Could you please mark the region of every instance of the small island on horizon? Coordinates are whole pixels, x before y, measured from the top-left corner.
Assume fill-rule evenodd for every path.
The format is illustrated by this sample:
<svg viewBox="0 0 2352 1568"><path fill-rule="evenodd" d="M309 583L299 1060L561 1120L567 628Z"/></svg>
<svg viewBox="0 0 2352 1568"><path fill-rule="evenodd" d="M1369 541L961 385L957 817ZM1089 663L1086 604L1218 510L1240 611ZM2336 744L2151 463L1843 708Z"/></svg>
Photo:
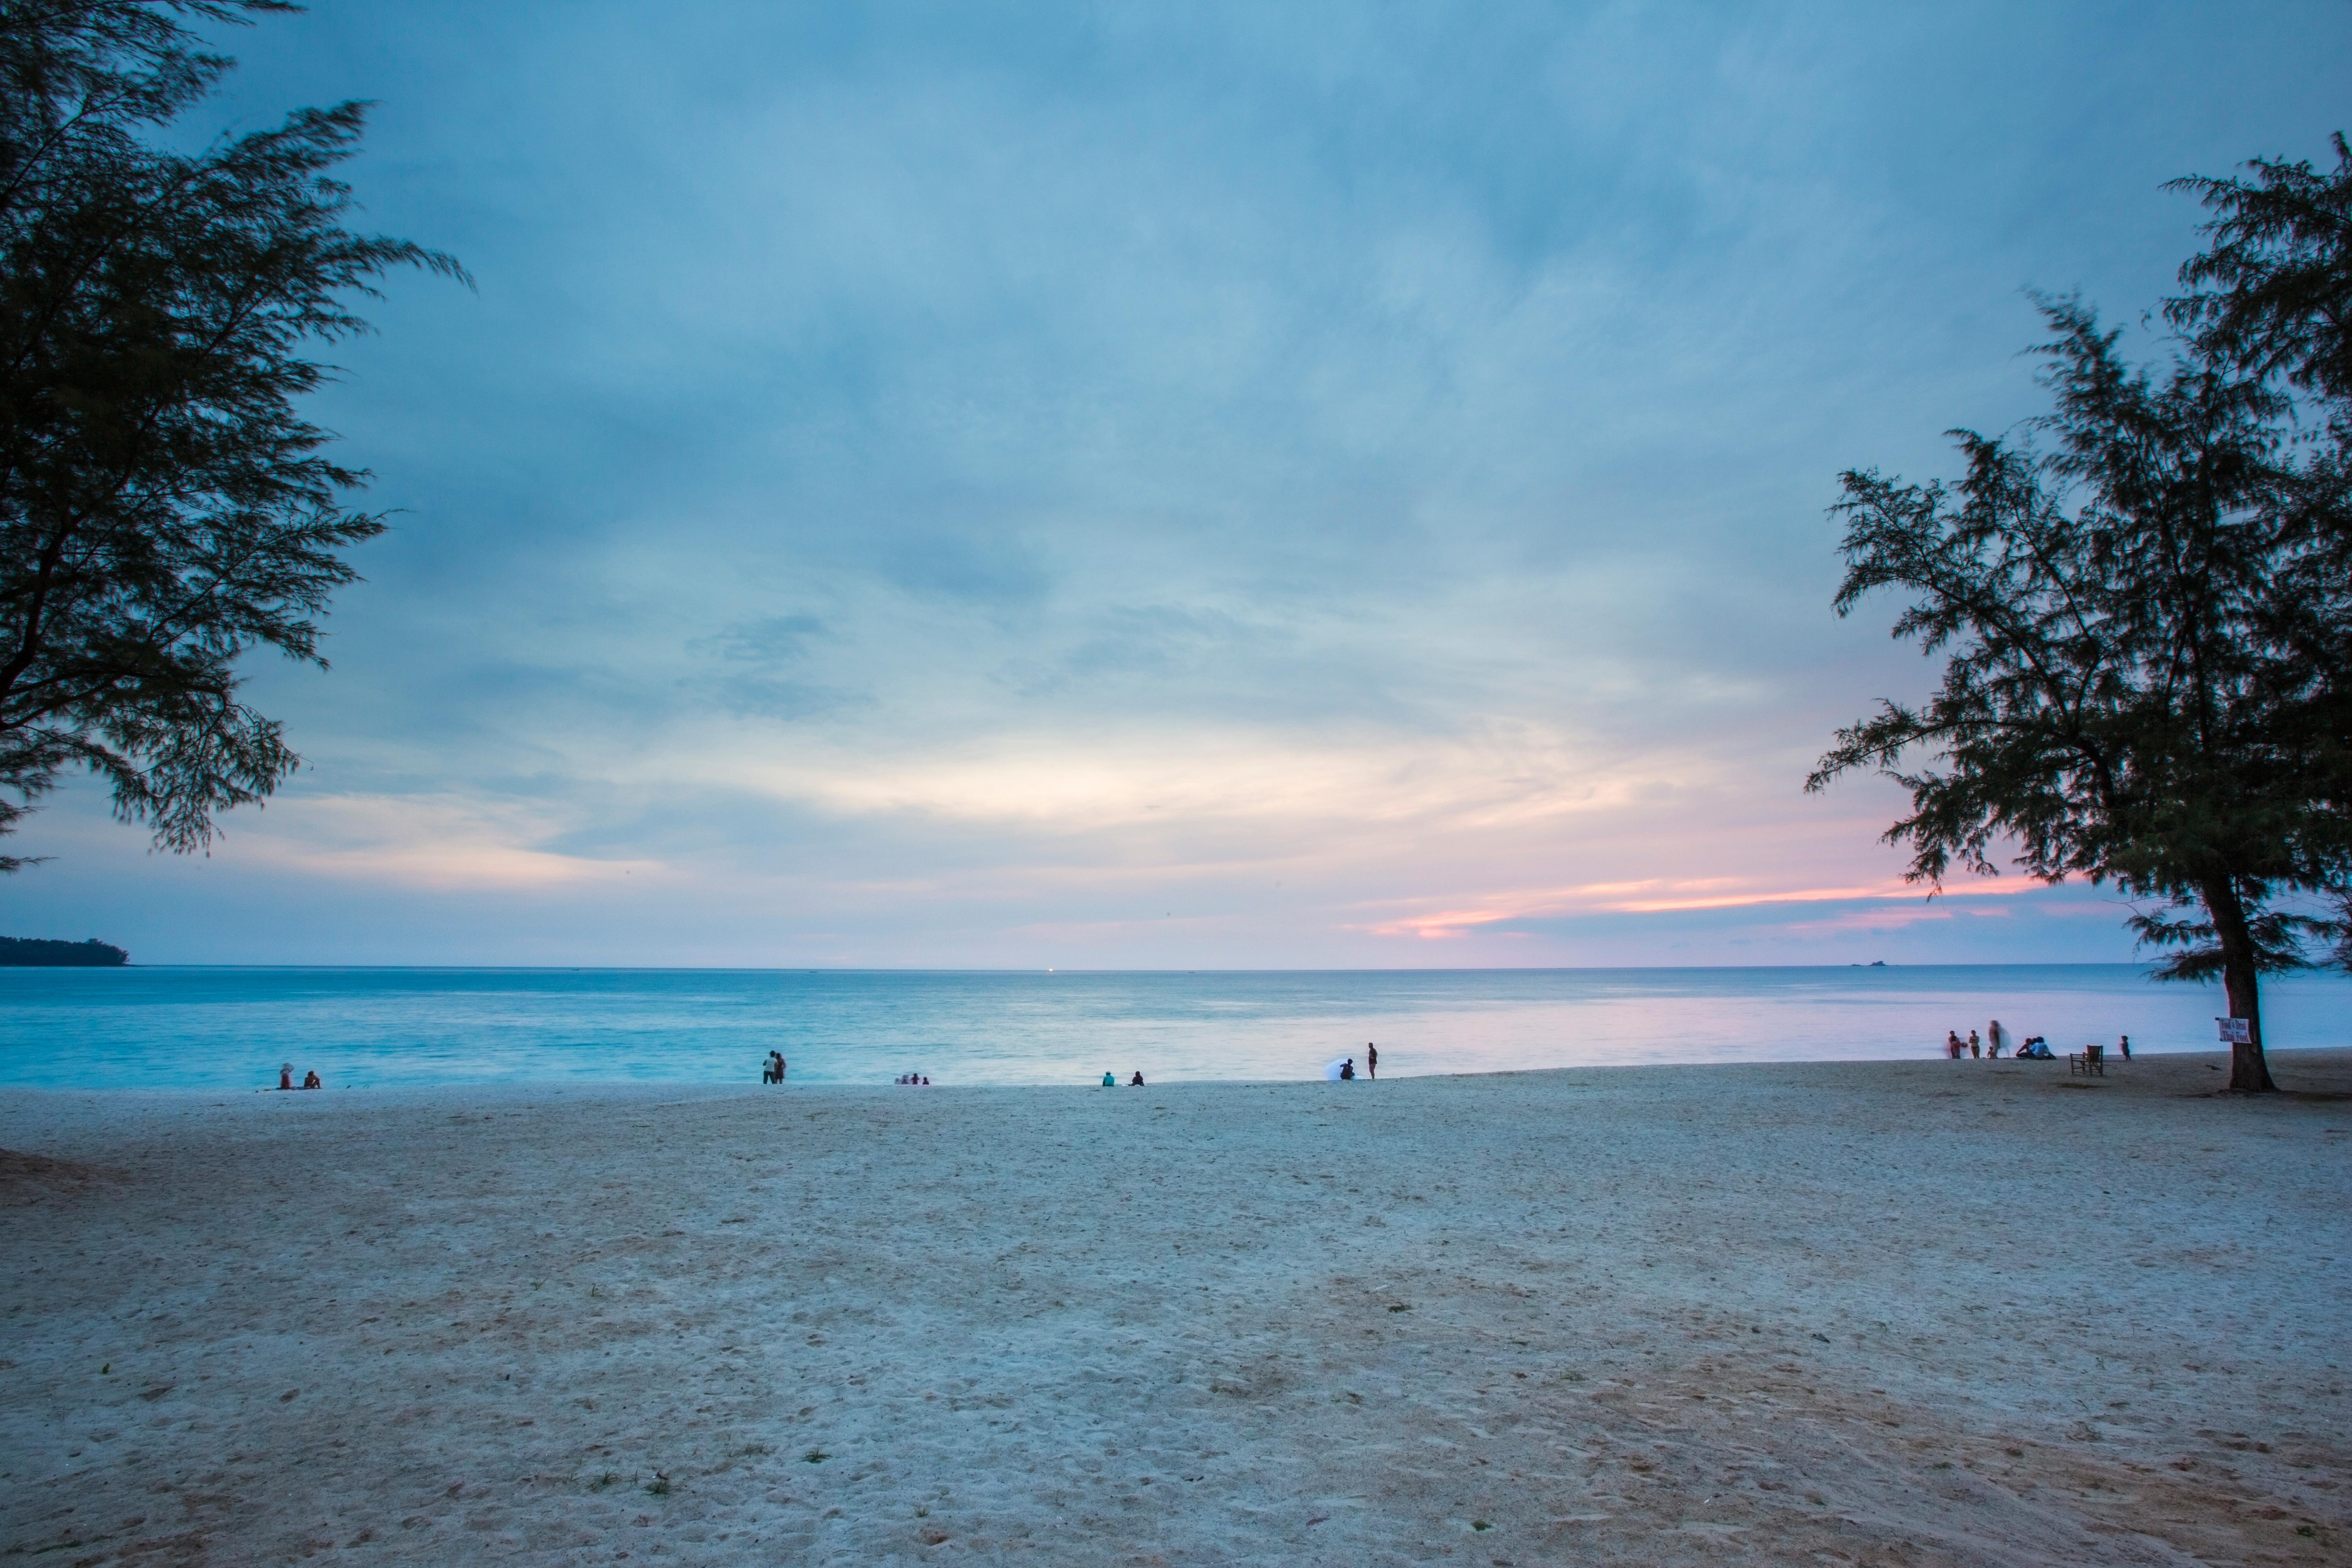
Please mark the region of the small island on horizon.
<svg viewBox="0 0 2352 1568"><path fill-rule="evenodd" d="M91 938L80 942L49 939L0 938L0 967L47 966L105 967L127 965L130 955L126 950Z"/></svg>

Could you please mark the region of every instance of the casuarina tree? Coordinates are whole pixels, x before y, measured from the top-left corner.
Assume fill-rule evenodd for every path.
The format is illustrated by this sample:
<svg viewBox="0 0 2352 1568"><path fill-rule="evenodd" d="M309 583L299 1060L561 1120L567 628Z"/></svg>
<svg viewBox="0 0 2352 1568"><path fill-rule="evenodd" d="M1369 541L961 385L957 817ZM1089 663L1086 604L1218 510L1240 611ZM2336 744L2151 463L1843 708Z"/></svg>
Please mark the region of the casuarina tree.
<svg viewBox="0 0 2352 1568"><path fill-rule="evenodd" d="M1840 615L1882 587L1911 595L1894 632L1947 658L1939 689L1922 705L1892 702L1838 735L1807 787L1860 767L1878 770L1907 787L1912 808L1885 837L1912 849L1911 879L1937 886L1954 868L1990 875L2000 854L2045 881L2079 874L2154 905L2131 920L2141 940L2165 951L2159 978L2219 981L2250 1037L2233 1047L2232 1088L2273 1089L2263 1050L2259 977L2311 963L2305 943L2344 928L2316 912L2352 879L2352 584L2348 584L2339 365L2345 247L2341 231L2251 216L2250 199L2281 186L2342 216L2345 174L2315 177L2306 165L2256 165L2256 183L2206 182L2215 247L2182 269L2190 286L2217 281L2245 297L2198 293L2170 308L2188 333L2160 374L2129 365L2091 312L2074 300L2044 302L2055 340L2042 348L2053 409L2009 438L1955 431L1967 473L1948 488L1852 470L1832 513L1845 525Z"/></svg>
<svg viewBox="0 0 2352 1568"><path fill-rule="evenodd" d="M334 590L356 578L344 552L384 526L344 500L367 476L325 457L328 435L297 409L331 371L305 352L366 330L348 304L389 268L414 266L463 279L454 260L410 243L351 232L352 192L331 174L358 147L364 105L296 110L281 125L181 153L157 138L206 95L232 63L202 48L192 27L295 9L278 0L12 0L0 9L0 834L9 833L67 769L85 767L110 782L117 816L149 825L158 846L184 853L211 841L215 812L265 796L299 763L278 725L241 700L241 657L261 647L322 667L318 623Z"/></svg>

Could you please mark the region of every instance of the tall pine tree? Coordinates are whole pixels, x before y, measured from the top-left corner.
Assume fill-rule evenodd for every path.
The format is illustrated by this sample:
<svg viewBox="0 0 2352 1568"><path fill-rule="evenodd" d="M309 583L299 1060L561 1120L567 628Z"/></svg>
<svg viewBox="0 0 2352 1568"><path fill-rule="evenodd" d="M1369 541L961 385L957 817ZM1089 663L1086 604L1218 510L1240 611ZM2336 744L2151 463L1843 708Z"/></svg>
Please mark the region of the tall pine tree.
<svg viewBox="0 0 2352 1568"><path fill-rule="evenodd" d="M303 351L365 330L345 303L389 268L416 266L462 279L457 262L410 243L350 232L351 192L331 174L357 149L364 105L297 110L283 124L185 155L152 139L203 99L232 63L199 47L191 23L230 23L294 8L279 0L14 0L0 11L0 836L8 833L67 768L86 767L110 782L117 816L149 824L159 847L186 852L210 842L215 811L266 796L299 763L276 723L240 700L240 657L260 647L322 666L318 622L333 591L355 579L344 552L384 526L342 500L367 477L321 455L329 437L295 410L329 372Z"/></svg>
<svg viewBox="0 0 2352 1568"><path fill-rule="evenodd" d="M2080 874L2162 905L2131 921L2142 940L2165 951L2159 978L2222 981L2231 1016L2248 1020L2250 1039L2233 1047L2232 1088L2259 1093L2274 1088L2263 1050L2259 977L2312 963L2308 940L2352 928L2315 912L2352 881L2352 367L2345 325L2352 291L2352 153L2339 135L2332 174L2302 163L2254 163L2252 179L2183 181L2213 208L2209 248L2181 268L2189 293L2167 304L2179 352L2158 375L2124 363L2091 312L2071 300L2044 305L2056 339L2042 348L2053 409L2011 439L1955 431L1968 470L1950 489L1852 470L1836 506L1848 572L1834 604L1842 616L1880 587L1911 595L1894 633L1948 655L1939 691L1918 707L1891 702L1839 734L1807 784L1810 789L1858 767L1877 769L1908 788L1913 808L1885 837L1912 849L1911 878L1935 885L1953 868L1990 874L2002 853L2045 881Z"/></svg>

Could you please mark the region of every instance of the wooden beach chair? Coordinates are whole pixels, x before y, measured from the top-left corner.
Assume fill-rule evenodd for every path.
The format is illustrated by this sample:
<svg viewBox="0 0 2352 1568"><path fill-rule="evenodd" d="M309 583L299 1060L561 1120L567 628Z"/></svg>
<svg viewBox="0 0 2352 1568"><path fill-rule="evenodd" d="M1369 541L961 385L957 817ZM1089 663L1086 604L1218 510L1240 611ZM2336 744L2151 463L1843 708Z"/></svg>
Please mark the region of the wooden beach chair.
<svg viewBox="0 0 2352 1568"><path fill-rule="evenodd" d="M2104 1076L2104 1046L2091 1045L2082 1052L2069 1054L2070 1075L2093 1076Z"/></svg>

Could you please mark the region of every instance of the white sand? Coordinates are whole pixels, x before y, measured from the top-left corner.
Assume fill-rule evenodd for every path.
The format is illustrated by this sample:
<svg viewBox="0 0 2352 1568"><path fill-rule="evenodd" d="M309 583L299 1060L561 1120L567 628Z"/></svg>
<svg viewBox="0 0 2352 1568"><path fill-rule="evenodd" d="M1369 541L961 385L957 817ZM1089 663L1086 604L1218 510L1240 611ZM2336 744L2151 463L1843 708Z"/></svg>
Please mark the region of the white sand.
<svg viewBox="0 0 2352 1568"><path fill-rule="evenodd" d="M0 1558L30 1563L2152 1563L2352 1561L2347 1479L2352 1053L2280 1054L2280 1078L2317 1095L2232 1100L2199 1058L2148 1058L2086 1088L2057 1067L1950 1063L1602 1070L1377 1083L1093 1089L510 1089L246 1096L0 1095L0 1145L99 1169L14 1169L0 1189Z"/></svg>

